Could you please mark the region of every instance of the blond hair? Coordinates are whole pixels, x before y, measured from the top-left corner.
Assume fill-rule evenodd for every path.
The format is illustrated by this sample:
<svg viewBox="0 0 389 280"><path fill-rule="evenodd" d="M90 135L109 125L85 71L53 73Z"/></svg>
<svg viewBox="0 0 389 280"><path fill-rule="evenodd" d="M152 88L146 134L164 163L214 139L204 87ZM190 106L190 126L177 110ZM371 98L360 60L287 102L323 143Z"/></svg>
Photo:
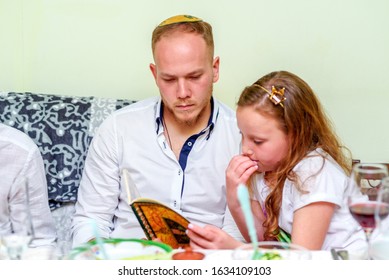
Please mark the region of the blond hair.
<svg viewBox="0 0 389 280"><path fill-rule="evenodd" d="M210 24L204 21L198 21L196 22L180 22L161 26L157 26L154 30L152 34L152 49L153 55L155 51L155 47L157 43L161 38L166 37L176 32L191 33L201 35L205 42L208 47L211 60L214 55L214 44L212 28Z"/></svg>
<svg viewBox="0 0 389 280"><path fill-rule="evenodd" d="M273 72L261 78L252 85L244 89L237 103L238 107L252 106L262 114L273 118L278 121L279 126L290 139L290 147L285 159L281 163L277 170L265 174L266 182L272 182L270 187L272 191L265 200L265 208L267 215L266 219L263 225L265 229L264 234L265 239L274 239L279 232L278 221L282 200L283 187L286 179L288 179L295 183L299 191L303 191L298 176L293 172L293 168L313 150L320 148L330 155L341 167L346 174L350 174L351 168L351 160L345 153L345 148L336 134L330 120L327 116L320 102L309 85L299 77L287 71ZM284 89L284 99L281 106L273 103L269 98L269 93L273 85L277 91Z"/></svg>

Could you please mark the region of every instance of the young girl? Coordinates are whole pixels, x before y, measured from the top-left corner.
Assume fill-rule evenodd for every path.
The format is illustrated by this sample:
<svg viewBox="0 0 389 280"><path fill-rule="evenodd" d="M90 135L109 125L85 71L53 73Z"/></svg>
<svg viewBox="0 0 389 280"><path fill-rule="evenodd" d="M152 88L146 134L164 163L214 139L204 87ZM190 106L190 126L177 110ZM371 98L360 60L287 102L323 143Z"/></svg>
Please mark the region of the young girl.
<svg viewBox="0 0 389 280"><path fill-rule="evenodd" d="M243 236L249 241L245 220L236 195L238 184L243 183L250 187L252 198L252 210L256 219L256 226L259 240L275 240L281 229L291 236L291 241L312 250L328 250L333 247L342 248L360 248L366 245L363 232L350 214L347 205L348 190L347 185L351 162L343 153L342 147L319 101L308 84L294 74L284 71L270 73L243 90L238 102L237 115L238 125L242 134L242 154L234 157L227 168L227 196L229 208ZM194 248L232 248L241 244L215 227L209 226L203 228L190 224L188 233Z"/></svg>

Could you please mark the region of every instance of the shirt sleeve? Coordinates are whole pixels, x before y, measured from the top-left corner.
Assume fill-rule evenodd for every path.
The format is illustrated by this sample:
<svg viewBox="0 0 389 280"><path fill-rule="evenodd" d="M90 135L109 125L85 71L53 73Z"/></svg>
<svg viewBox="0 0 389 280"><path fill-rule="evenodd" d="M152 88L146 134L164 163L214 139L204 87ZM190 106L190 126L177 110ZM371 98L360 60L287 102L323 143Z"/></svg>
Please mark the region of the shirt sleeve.
<svg viewBox="0 0 389 280"><path fill-rule="evenodd" d="M46 246L55 246L56 232L54 221L48 203L48 192L43 159L37 147L30 153L28 158L25 163L24 171L29 195L29 208L31 215L32 224L34 231L34 238L30 245L31 247Z"/></svg>
<svg viewBox="0 0 389 280"><path fill-rule="evenodd" d="M347 176L339 166L331 160L317 155L316 157L308 158L301 162L295 170L298 175L302 184L303 192L298 191L289 181L284 192L289 192L292 194L293 206L293 212L309 204L317 202L325 202L332 203L340 207L344 204L344 193L347 187Z"/></svg>
<svg viewBox="0 0 389 280"><path fill-rule="evenodd" d="M96 223L99 233L102 238L109 238L111 232L114 227L113 221L115 210L118 206L119 195L120 193L119 168L117 165L117 145L113 118L109 117L100 127L97 133L93 139L88 152L83 173L78 192L78 198L75 207L75 214L72 225L73 241L73 247L91 240L95 237L95 231L91 222Z"/></svg>

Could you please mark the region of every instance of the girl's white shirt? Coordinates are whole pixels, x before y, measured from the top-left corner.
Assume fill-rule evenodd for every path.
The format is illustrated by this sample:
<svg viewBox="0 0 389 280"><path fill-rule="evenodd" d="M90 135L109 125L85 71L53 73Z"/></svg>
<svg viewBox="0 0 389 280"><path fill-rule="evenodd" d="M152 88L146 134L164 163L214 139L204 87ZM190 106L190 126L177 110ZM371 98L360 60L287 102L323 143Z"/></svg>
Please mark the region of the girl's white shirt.
<svg viewBox="0 0 389 280"><path fill-rule="evenodd" d="M342 248L356 250L366 247L366 243L364 234L361 228L351 215L348 208L347 199L350 192L348 185L349 178L331 156L321 149L317 149L310 153L300 162L293 169L297 174L303 184L303 189L307 192L302 192L298 190L294 183L287 179L284 185L282 202L278 224L286 232L291 233L292 229L294 212L299 209L312 203L319 202L328 202L337 205L321 250L329 250L332 248ZM258 174L254 181L254 199L259 201L263 210L265 200L271 191L264 181L263 174Z"/></svg>

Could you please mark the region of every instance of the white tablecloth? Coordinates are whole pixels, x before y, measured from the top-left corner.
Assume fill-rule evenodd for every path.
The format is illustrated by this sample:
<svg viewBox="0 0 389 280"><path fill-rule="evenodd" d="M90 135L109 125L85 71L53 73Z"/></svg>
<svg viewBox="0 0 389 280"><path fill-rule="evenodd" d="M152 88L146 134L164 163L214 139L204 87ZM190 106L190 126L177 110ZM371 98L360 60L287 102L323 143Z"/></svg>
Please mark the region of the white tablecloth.
<svg viewBox="0 0 389 280"><path fill-rule="evenodd" d="M232 260L233 258L233 250L201 250L201 253L202 252L206 255L205 260L220 260L218 261L227 260ZM310 251L311 255L311 260L333 260L333 259L330 252L328 251Z"/></svg>

